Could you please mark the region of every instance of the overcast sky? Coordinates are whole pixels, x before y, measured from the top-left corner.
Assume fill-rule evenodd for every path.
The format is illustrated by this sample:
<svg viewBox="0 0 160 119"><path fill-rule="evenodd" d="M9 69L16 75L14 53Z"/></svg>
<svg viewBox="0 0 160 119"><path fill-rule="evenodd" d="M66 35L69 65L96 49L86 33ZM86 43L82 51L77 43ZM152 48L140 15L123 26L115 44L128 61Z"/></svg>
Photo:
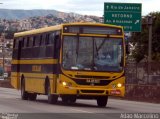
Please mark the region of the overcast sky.
<svg viewBox="0 0 160 119"><path fill-rule="evenodd" d="M104 6L104 2L115 2L132 3L142 3L142 14L143 16L149 14L147 13L153 12L160 11L160 5L158 0L0 0L0 3L4 3L2 4L0 4L0 9L4 8L7 9L28 9L26 10L33 9L52 9L64 12L73 12L81 14L91 15L102 16L103 14Z"/></svg>

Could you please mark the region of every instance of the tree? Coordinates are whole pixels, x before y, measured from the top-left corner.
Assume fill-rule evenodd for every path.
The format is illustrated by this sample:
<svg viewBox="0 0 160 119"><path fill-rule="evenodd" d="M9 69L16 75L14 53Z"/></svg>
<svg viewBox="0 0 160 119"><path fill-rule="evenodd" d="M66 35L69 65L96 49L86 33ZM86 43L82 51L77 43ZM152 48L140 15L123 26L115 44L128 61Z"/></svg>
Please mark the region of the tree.
<svg viewBox="0 0 160 119"><path fill-rule="evenodd" d="M11 48L12 44L8 43L6 45L7 48Z"/></svg>
<svg viewBox="0 0 160 119"><path fill-rule="evenodd" d="M147 16L145 16L142 20L142 31L138 33L138 32L136 33L132 33L131 41L135 47L135 49L133 51L133 57L135 58L136 62L139 62L146 57L148 57L148 41L149 37L148 26L146 22ZM152 60L155 61L160 61L160 34L159 36L160 32L160 12L156 12L148 14L151 15L153 18L153 23L152 28L153 26L152 33Z"/></svg>

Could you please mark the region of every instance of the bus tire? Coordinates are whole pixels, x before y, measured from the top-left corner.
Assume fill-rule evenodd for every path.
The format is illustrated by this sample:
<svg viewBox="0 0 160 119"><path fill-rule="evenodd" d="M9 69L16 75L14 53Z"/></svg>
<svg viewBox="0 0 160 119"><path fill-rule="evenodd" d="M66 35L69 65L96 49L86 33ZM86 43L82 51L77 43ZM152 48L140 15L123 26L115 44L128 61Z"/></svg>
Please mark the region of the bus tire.
<svg viewBox="0 0 160 119"><path fill-rule="evenodd" d="M69 98L69 102L71 103L75 103L76 101L76 96L72 96L70 97Z"/></svg>
<svg viewBox="0 0 160 119"><path fill-rule="evenodd" d="M57 102L58 98L58 96L53 94L51 94L51 91L50 84L49 82L47 88L48 86L47 90L48 89L47 95L48 93L48 103L51 104L55 104Z"/></svg>
<svg viewBox="0 0 160 119"><path fill-rule="evenodd" d="M29 100L34 101L36 100L37 96L37 94L35 93L29 93L29 98L28 96Z"/></svg>
<svg viewBox="0 0 160 119"><path fill-rule="evenodd" d="M28 92L25 91L25 80L26 79L22 78L21 83L21 99L24 100L28 100L28 96L29 96Z"/></svg>
<svg viewBox="0 0 160 119"><path fill-rule="evenodd" d="M62 98L62 102L65 103L75 103L76 101L76 96L63 95L60 97Z"/></svg>
<svg viewBox="0 0 160 119"><path fill-rule="evenodd" d="M100 96L102 97L98 97L97 100L97 105L100 107L105 107L107 104L108 100L108 96Z"/></svg>
<svg viewBox="0 0 160 119"><path fill-rule="evenodd" d="M69 97L65 95L63 95L62 97L61 95L62 102L65 103L69 103Z"/></svg>

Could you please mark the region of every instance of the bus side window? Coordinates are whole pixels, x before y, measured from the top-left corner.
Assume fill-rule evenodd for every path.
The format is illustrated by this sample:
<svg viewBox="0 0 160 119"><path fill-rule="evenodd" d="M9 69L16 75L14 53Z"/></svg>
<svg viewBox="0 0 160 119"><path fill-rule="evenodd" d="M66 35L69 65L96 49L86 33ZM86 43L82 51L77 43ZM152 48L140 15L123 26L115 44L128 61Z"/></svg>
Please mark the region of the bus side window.
<svg viewBox="0 0 160 119"><path fill-rule="evenodd" d="M29 37L29 47L33 47L33 37Z"/></svg>
<svg viewBox="0 0 160 119"><path fill-rule="evenodd" d="M16 37L14 44L14 48L17 49L18 49L19 41L18 37L17 39Z"/></svg>
<svg viewBox="0 0 160 119"><path fill-rule="evenodd" d="M24 42L25 38L23 36L22 41L22 43L21 47L24 48Z"/></svg>
<svg viewBox="0 0 160 119"><path fill-rule="evenodd" d="M55 34L56 35L60 35L60 31L56 31Z"/></svg>
<svg viewBox="0 0 160 119"><path fill-rule="evenodd" d="M16 40L14 37L13 42L13 48L15 48Z"/></svg>
<svg viewBox="0 0 160 119"><path fill-rule="evenodd" d="M44 34L42 35L41 46L44 46L45 45L46 35L47 34Z"/></svg>
<svg viewBox="0 0 160 119"><path fill-rule="evenodd" d="M27 39L28 38L24 37L24 48L28 47L27 46Z"/></svg>
<svg viewBox="0 0 160 119"><path fill-rule="evenodd" d="M27 37L26 40L26 47L29 47L29 37Z"/></svg>
<svg viewBox="0 0 160 119"><path fill-rule="evenodd" d="M49 35L51 34L46 34L45 41L45 45L48 45L49 43Z"/></svg>
<svg viewBox="0 0 160 119"><path fill-rule="evenodd" d="M55 44L55 48L58 48L59 50L60 46L60 35L56 35L54 38L55 43L53 44Z"/></svg>
<svg viewBox="0 0 160 119"><path fill-rule="evenodd" d="M33 47L36 46L36 36L32 36L33 42Z"/></svg>
<svg viewBox="0 0 160 119"><path fill-rule="evenodd" d="M39 46L41 46L43 40L43 36L41 34L39 37L40 43L39 41Z"/></svg>
<svg viewBox="0 0 160 119"><path fill-rule="evenodd" d="M54 40L55 34L54 32L50 34L49 37L49 44L54 44Z"/></svg>
<svg viewBox="0 0 160 119"><path fill-rule="evenodd" d="M40 46L40 35L36 35L38 36L35 36L35 46Z"/></svg>

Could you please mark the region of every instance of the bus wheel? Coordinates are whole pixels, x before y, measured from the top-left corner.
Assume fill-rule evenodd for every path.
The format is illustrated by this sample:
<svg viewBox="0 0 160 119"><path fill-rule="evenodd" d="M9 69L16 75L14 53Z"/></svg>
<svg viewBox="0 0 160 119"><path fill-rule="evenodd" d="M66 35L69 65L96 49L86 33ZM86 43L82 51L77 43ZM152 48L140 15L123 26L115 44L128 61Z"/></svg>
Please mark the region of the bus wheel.
<svg viewBox="0 0 160 119"><path fill-rule="evenodd" d="M23 100L27 100L29 95L28 92L25 91L25 79L22 79L21 84L21 99Z"/></svg>
<svg viewBox="0 0 160 119"><path fill-rule="evenodd" d="M100 107L105 107L107 104L108 100L108 96L101 96L103 97L98 97L97 100L97 105Z"/></svg>
<svg viewBox="0 0 160 119"><path fill-rule="evenodd" d="M69 98L69 102L71 103L75 103L76 101L76 96L72 96L70 97Z"/></svg>
<svg viewBox="0 0 160 119"><path fill-rule="evenodd" d="M48 96L48 103L53 104L55 104L57 101L58 100L58 96L53 94L51 94L51 90L50 85L49 83L47 87L49 88L47 88L48 90L48 94L47 92Z"/></svg>
<svg viewBox="0 0 160 119"><path fill-rule="evenodd" d="M28 98L30 99L28 100L35 101L37 97L37 94L35 93L30 93Z"/></svg>
<svg viewBox="0 0 160 119"><path fill-rule="evenodd" d="M61 96L63 104L64 103L69 103L69 97L64 95L62 96Z"/></svg>

